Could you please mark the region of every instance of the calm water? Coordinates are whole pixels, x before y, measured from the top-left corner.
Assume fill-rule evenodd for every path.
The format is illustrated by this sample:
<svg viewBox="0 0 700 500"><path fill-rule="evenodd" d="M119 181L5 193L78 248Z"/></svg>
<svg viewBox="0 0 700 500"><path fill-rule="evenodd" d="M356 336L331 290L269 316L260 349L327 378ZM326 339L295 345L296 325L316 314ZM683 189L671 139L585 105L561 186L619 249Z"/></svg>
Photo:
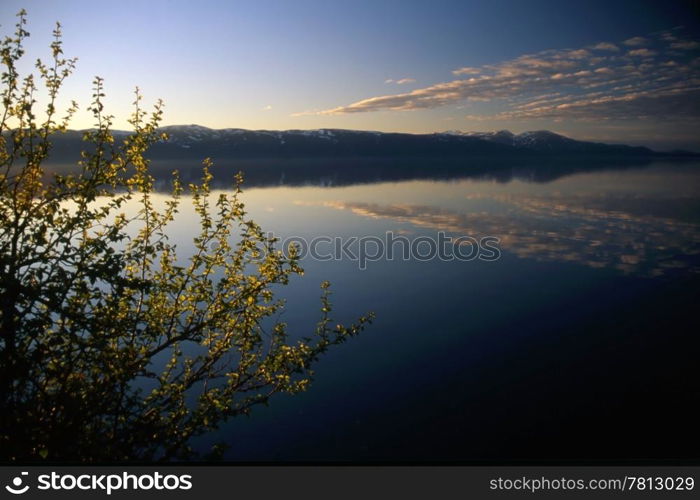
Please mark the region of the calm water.
<svg viewBox="0 0 700 500"><path fill-rule="evenodd" d="M659 163L643 167L579 172L546 182L531 182L532 176L501 179L406 180L331 187L308 186L248 188L244 195L251 217L278 237L384 237L388 230L411 239L443 232L453 236L497 236L502 255L497 261L381 260L369 262L363 271L353 259L322 261L304 258L305 273L282 292L289 305L283 319L299 334L310 332L319 316L319 282L328 278L333 284L336 319L343 322L372 309L378 315L375 323L358 338L334 350L318 364L317 380L309 392L292 398L280 396L268 407L225 425L217 435L200 442L202 447L216 438L231 443L230 460L453 460L583 458L697 458L700 387L697 301L700 282L700 165ZM191 214L185 212L171 235L185 249L192 232Z"/></svg>

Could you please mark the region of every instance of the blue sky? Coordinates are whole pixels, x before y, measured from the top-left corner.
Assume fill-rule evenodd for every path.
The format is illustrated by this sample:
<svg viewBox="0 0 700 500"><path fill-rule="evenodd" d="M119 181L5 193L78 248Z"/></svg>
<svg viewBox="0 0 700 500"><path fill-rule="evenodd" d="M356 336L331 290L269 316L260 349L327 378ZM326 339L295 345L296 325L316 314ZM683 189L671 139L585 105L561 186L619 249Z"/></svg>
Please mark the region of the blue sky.
<svg viewBox="0 0 700 500"><path fill-rule="evenodd" d="M421 133L446 130L549 129L580 138L665 147L700 148L697 130L700 123L700 14L692 2L438 1L182 1L100 2L76 1L4 0L0 6L1 33L9 33L15 13L24 6L29 14L28 65L37 57L46 57L52 25L57 20L63 24L66 55L79 57L78 68L65 87L64 96L87 107L92 76L105 77L109 111L116 116L116 126L125 129L134 87L139 85L149 102L161 97L166 103L165 124L195 123L215 128L229 127L278 129L345 128ZM76 116L73 128L89 127L91 118L85 113Z"/></svg>

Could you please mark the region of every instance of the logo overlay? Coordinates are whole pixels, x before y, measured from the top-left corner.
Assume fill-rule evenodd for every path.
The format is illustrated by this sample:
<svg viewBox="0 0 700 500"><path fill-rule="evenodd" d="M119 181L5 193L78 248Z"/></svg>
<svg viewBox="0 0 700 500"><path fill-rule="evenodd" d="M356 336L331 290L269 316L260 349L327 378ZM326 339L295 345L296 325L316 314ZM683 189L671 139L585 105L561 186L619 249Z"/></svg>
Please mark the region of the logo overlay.
<svg viewBox="0 0 700 500"><path fill-rule="evenodd" d="M10 493L17 495L23 494L29 490L29 485L22 486L23 482L23 476L27 476L29 472L21 472L21 476L17 476L12 479L11 485L6 485L5 488Z"/></svg>
<svg viewBox="0 0 700 500"><path fill-rule="evenodd" d="M37 476L36 489L45 491L72 490L103 492L109 495L118 490L161 490L165 491L180 490L190 490L192 486L192 476L187 474L180 475L174 474L162 474L158 472L143 474L131 474L126 472L110 474L60 474L55 471L48 474L41 474ZM5 486L6 490L15 495L25 494L30 488L30 484L25 484L24 476L28 476L29 472L21 472L21 475L13 478L10 484Z"/></svg>

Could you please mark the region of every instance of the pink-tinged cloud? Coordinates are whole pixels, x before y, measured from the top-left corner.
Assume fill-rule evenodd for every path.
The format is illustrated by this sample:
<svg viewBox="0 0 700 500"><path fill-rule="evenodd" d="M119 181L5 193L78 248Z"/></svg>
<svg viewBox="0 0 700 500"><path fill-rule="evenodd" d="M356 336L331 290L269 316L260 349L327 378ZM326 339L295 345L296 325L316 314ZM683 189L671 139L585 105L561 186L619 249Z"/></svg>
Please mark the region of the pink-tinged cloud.
<svg viewBox="0 0 700 500"><path fill-rule="evenodd" d="M477 106L479 102L493 102L502 110L495 114L469 114L470 119L494 120L543 119L592 121L597 120L651 120L700 121L700 57L693 51L693 40L683 40L677 32L668 31L645 37L635 37L622 42L631 48L624 52L618 50L618 45L606 42L579 49L552 49L533 54L526 54L511 60L479 67L465 67L454 70L453 74L464 77L401 93L369 97L344 106L302 114L341 115L380 111L409 111L455 105ZM686 50L679 50L681 43Z"/></svg>
<svg viewBox="0 0 700 500"><path fill-rule="evenodd" d="M393 84L402 85L416 82L416 80L412 78L402 78L400 79L388 79L383 83L389 84Z"/></svg>
<svg viewBox="0 0 700 500"><path fill-rule="evenodd" d="M612 43L606 42L601 42L591 47L592 49L604 51L608 51L617 52L620 50L618 46Z"/></svg>
<svg viewBox="0 0 700 500"><path fill-rule="evenodd" d="M623 43L628 46L635 47L647 45L649 43L648 39L640 36L630 38L624 41Z"/></svg>
<svg viewBox="0 0 700 500"><path fill-rule="evenodd" d="M672 49L691 50L700 49L700 42L688 40L686 41L681 41L675 42L670 45Z"/></svg>
<svg viewBox="0 0 700 500"><path fill-rule="evenodd" d="M483 71L482 70L481 68L469 67L462 67L451 72L455 75L474 75L479 74Z"/></svg>
<svg viewBox="0 0 700 500"><path fill-rule="evenodd" d="M646 48L642 48L640 49L631 50L627 53L631 56L640 57L651 57L656 56L657 52Z"/></svg>

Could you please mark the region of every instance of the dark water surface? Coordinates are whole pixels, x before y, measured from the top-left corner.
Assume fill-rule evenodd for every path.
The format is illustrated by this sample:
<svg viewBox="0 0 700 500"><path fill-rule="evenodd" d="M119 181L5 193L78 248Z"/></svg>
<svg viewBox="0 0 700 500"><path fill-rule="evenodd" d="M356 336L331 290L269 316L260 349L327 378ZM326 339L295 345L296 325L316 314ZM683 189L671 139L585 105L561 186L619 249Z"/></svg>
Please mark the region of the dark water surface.
<svg viewBox="0 0 700 500"><path fill-rule="evenodd" d="M317 366L317 380L308 392L295 397L279 396L270 407L256 408L250 418L236 419L200 443L201 448L218 439L230 443L229 460L414 460L699 458L700 399L698 302L700 286L700 165L656 163L642 167L608 168L543 178L534 175L410 180L329 186L283 186L248 188L244 195L251 217L279 237L385 236L388 230L411 239L443 232L452 236L499 237L502 258L492 262L401 259L370 261L364 271L351 259L321 261L304 258L305 275L280 292L289 302L282 319L298 334L310 333L319 317L319 282L328 278L333 284L334 318L343 322L372 309L378 315L374 324L359 337L329 353ZM185 213L171 235L185 248L192 233L191 214Z"/></svg>

